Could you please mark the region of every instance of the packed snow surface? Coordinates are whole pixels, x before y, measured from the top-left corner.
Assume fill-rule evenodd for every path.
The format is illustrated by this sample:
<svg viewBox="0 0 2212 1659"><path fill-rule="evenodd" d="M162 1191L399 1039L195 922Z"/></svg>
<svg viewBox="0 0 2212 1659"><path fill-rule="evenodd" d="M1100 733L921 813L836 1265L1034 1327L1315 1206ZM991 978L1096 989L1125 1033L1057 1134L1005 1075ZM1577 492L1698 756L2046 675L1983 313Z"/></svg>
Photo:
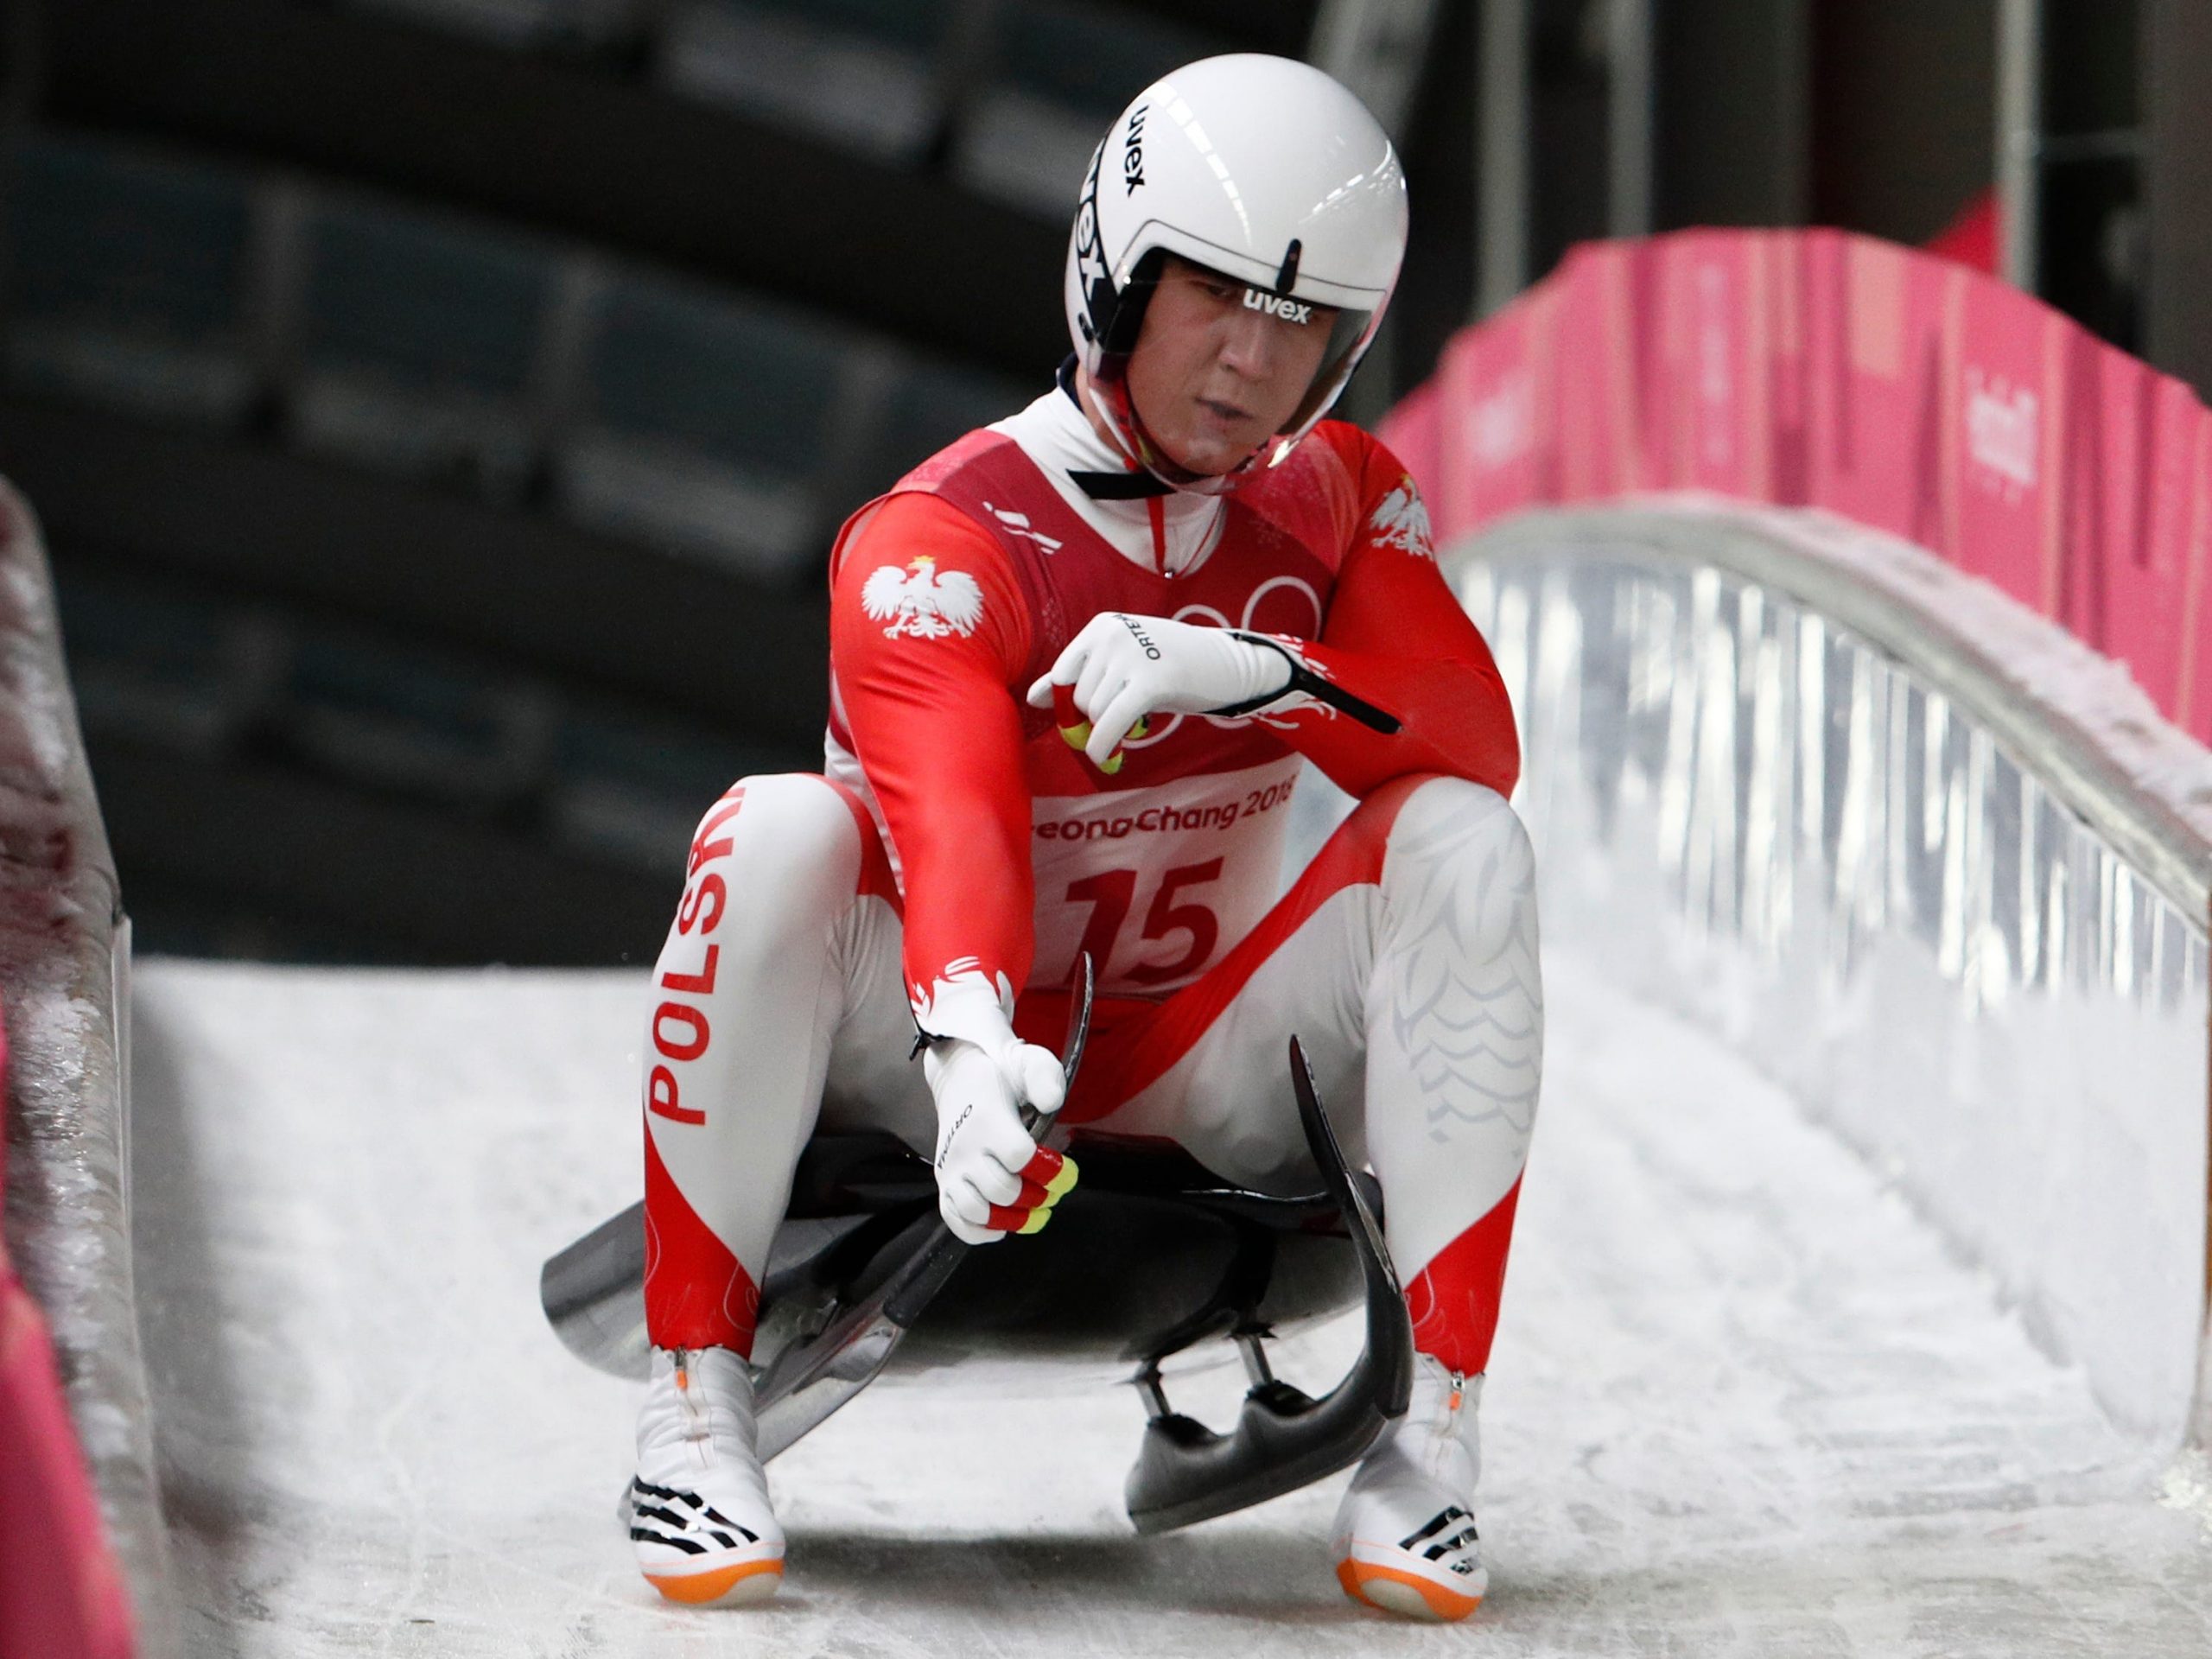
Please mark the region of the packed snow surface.
<svg viewBox="0 0 2212 1659"><path fill-rule="evenodd" d="M767 1608L701 1612L665 1607L637 1574L613 1511L627 1469L635 1390L569 1358L537 1312L540 1262L639 1191L634 1071L642 976L313 971L153 961L137 973L134 1057L137 1266L161 1463L190 1652L205 1656L957 1656L1655 1655L2200 1656L2212 1651L2212 1491L2202 1460L2123 1436L1881 1179L1721 1045L1557 957L1548 959L1551 1064L1484 1412L1486 1472L1478 1507L1493 1587L1471 1630L1397 1625L1347 1603L1332 1580L1324 1537L1344 1478L1177 1535L1135 1538L1119 1506L1141 1408L1108 1370L1016 1361L888 1376L771 1469L791 1548L785 1593ZM1357 1337L1342 1323L1278 1349L1279 1370L1310 1388L1334 1380ZM1169 1382L1178 1404L1222 1422L1242 1383L1228 1353Z"/></svg>

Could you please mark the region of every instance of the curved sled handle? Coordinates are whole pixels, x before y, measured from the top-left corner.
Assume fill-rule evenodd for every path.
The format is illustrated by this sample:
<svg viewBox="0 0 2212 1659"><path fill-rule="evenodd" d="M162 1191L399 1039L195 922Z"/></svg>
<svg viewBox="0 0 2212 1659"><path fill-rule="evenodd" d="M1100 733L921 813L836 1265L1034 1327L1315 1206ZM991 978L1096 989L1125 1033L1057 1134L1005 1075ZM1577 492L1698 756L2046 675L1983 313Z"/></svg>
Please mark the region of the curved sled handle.
<svg viewBox="0 0 2212 1659"><path fill-rule="evenodd" d="M1071 1011L1069 1029L1063 1046L1062 1059L1065 1085L1071 1090L1083 1058L1090 1026L1095 982L1094 964L1089 950L1080 950L1077 957L1072 986L1075 993Z"/></svg>
<svg viewBox="0 0 2212 1659"><path fill-rule="evenodd" d="M1147 1391L1152 1415L1123 1491L1128 1513L1139 1533L1164 1532L1242 1509L1310 1484L1357 1460L1390 1422L1408 1409L1414 1363L1411 1327L1407 1307L1369 1192L1372 1178L1350 1170L1323 1109L1302 1045L1294 1036L1289 1042L1290 1071L1303 1132L1327 1194L1338 1207L1363 1272L1365 1341L1361 1356L1339 1384L1319 1401L1271 1376L1257 1349L1263 1328L1247 1327L1233 1333L1243 1345L1255 1378L1235 1431L1221 1435L1169 1408L1160 1385L1157 1355L1135 1380Z"/></svg>
<svg viewBox="0 0 2212 1659"><path fill-rule="evenodd" d="M1327 1155L1317 1158L1325 1190L1337 1203L1348 1227L1357 1227L1363 1236L1357 1240L1370 1282L1386 1282L1395 1294L1400 1284L1378 1219L1345 1161L1339 1145L1318 1096L1310 1065L1300 1040L1294 1036L1289 1039L1290 1071L1302 1127L1311 1149ZM1397 1404L1388 1414L1402 1415L1410 1390L1410 1363L1404 1367L1406 1388L1392 1389Z"/></svg>

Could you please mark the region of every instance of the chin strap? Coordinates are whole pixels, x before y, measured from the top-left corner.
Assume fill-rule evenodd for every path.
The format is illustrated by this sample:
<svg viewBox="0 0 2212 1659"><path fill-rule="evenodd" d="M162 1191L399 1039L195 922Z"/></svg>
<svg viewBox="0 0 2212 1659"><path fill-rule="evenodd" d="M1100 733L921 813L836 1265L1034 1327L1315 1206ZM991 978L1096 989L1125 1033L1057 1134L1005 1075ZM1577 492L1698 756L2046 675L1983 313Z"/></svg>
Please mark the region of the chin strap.
<svg viewBox="0 0 2212 1659"><path fill-rule="evenodd" d="M1342 713L1382 735L1395 735L1403 723L1395 716L1314 673L1293 650L1269 636L1235 629L1227 631L1234 637L1250 645L1264 647L1281 657L1289 666L1290 678L1282 690L1209 712L1214 715L1232 716L1256 712L1289 695L1302 693Z"/></svg>
<svg viewBox="0 0 2212 1659"><path fill-rule="evenodd" d="M1071 470L1068 476L1088 498L1096 500L1128 500L1162 497L1174 493L1173 487L1147 472L1116 472Z"/></svg>

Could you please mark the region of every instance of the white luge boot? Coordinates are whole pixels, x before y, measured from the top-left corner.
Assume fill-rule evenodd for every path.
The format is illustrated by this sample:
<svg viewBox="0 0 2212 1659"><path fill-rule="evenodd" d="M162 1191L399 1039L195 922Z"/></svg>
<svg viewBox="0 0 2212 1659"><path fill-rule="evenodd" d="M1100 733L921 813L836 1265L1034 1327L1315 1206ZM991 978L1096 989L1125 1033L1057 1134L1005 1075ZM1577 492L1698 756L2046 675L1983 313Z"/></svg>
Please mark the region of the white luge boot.
<svg viewBox="0 0 2212 1659"><path fill-rule="evenodd" d="M779 1587L785 1546L757 1453L752 1382L743 1357L724 1348L653 1351L652 1375L637 1427L638 1472L628 1493L630 1533L643 1573L665 1598L689 1605L725 1605L767 1599Z"/></svg>
<svg viewBox="0 0 2212 1659"><path fill-rule="evenodd" d="M1488 1586L1472 1511L1480 1462L1477 1417L1484 1376L1459 1376L1429 1355L1417 1354L1408 1410L1365 1454L1338 1512L1331 1541L1339 1582L1351 1598L1396 1614L1439 1623L1464 1619L1478 1607Z"/></svg>

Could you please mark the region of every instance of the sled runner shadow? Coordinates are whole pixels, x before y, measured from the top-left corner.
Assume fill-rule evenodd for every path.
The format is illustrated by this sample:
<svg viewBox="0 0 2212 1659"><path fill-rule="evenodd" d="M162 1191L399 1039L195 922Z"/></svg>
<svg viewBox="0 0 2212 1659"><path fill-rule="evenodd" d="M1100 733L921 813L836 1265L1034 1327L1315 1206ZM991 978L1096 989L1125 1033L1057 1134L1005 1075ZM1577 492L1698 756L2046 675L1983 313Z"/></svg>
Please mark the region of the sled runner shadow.
<svg viewBox="0 0 2212 1659"><path fill-rule="evenodd" d="M1039 1235L975 1250L952 1239L940 1218L930 1164L887 1133L818 1134L802 1154L762 1287L753 1360L763 1460L789 1447L874 1379L908 1330L920 1329L934 1353L1043 1355L1130 1360L1150 1417L1124 1488L1127 1509L1138 1532L1162 1532L1237 1510L1304 1486L1354 1463L1407 1406L1414 1369L1411 1325L1380 1227L1381 1191L1370 1175L1347 1167L1294 1037L1288 1069L1319 1190L1300 1197L1273 1196L1226 1185L1180 1150L1075 1140L1082 1178ZM564 1345L597 1370L642 1381L650 1363L643 1300L644 1230L641 1203L611 1218L545 1262L541 1304ZM1200 1342L1225 1336L1240 1348L1251 1384L1233 1430L1221 1434L1170 1407L1160 1377L1161 1363ZM1271 1374L1263 1344L1281 1328L1319 1320L1363 1304L1363 1351L1341 1382L1317 1400Z"/></svg>

